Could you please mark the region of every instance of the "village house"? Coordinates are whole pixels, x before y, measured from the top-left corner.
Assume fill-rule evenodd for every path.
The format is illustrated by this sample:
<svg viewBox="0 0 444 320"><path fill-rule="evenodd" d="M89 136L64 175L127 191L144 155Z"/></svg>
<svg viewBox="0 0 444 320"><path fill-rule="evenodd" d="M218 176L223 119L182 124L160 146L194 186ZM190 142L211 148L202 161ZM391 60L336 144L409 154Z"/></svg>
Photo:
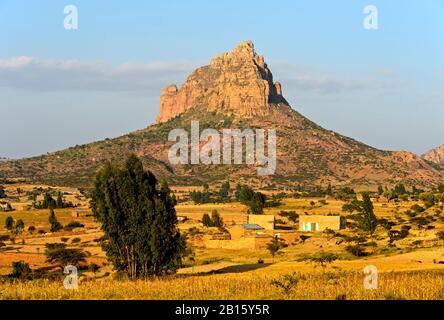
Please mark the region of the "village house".
<svg viewBox="0 0 444 320"><path fill-rule="evenodd" d="M336 231L338 230L345 229L346 223L345 217L341 216L334 216L312 215L301 215L299 218L299 231L306 232L321 232L327 229Z"/></svg>
<svg viewBox="0 0 444 320"><path fill-rule="evenodd" d="M77 209L73 211L72 210L71 216L75 218L81 217L85 217L88 216L89 212L88 210L81 209Z"/></svg>
<svg viewBox="0 0 444 320"><path fill-rule="evenodd" d="M248 218L248 224L253 225L258 225L264 229L267 230L274 230L275 228L275 216L273 215L249 215Z"/></svg>

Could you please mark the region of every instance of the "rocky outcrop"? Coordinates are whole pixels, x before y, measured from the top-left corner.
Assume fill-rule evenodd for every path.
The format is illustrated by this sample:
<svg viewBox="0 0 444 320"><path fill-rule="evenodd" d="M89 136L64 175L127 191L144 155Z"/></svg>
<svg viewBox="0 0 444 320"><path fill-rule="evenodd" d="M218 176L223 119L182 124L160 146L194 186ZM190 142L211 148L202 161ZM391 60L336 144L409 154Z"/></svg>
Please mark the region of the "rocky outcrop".
<svg viewBox="0 0 444 320"><path fill-rule="evenodd" d="M212 60L210 65L202 67L194 71L179 90L176 85L171 85L164 89L160 100L160 115L157 120L158 123L166 122L189 109L196 106L203 106L209 111L223 112L245 118L261 115L268 115L271 104L288 104L282 95L281 83L273 83L273 77L263 56L257 56L252 42L243 42L230 53L224 53Z"/></svg>
<svg viewBox="0 0 444 320"><path fill-rule="evenodd" d="M441 146L430 151L423 155L423 158L427 160L435 163L444 165L444 145Z"/></svg>

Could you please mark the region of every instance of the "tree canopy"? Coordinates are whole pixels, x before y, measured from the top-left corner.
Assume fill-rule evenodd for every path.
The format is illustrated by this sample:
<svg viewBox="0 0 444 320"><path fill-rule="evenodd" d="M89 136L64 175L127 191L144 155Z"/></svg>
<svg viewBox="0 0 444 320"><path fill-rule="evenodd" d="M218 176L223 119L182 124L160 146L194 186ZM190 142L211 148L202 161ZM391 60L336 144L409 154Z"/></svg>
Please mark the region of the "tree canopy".
<svg viewBox="0 0 444 320"><path fill-rule="evenodd" d="M162 275L175 272L180 265L185 248L185 242L178 231L174 199L170 196L170 191L166 182L159 184L155 176L150 171L144 171L142 163L135 155L130 155L122 167L112 163L106 164L104 168L98 172L94 184L91 203L94 215L101 224L104 232L104 240L102 246L113 265L118 270L127 272L129 276L134 278L156 275Z"/></svg>

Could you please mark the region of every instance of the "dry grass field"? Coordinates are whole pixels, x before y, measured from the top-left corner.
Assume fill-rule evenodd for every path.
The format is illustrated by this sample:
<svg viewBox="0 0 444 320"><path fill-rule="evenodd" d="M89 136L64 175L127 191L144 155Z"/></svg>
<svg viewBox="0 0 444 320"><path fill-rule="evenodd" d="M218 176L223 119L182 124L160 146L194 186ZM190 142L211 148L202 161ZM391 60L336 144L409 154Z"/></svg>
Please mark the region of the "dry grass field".
<svg viewBox="0 0 444 320"><path fill-rule="evenodd" d="M70 247L83 249L88 255L87 264L94 263L101 267L97 273L81 272L78 290L66 290L63 285L63 276L60 271L60 279L51 280L41 279L26 281L0 280L0 299L444 299L444 241L437 238L436 233L444 228L440 213L435 210L427 213L436 217L432 228L412 228L408 237L396 242L396 246L388 246L386 231L379 227L373 241L378 245L367 249L373 254L359 259L346 251L346 244L339 243L337 238L321 233L312 235L307 241L290 243L274 259L266 249L259 250L241 249L236 250L207 248L198 242L194 245L195 261L191 264L185 260L186 266L178 271L177 275L158 279L131 281L118 276L112 269L98 243L98 239L102 236L99 226L91 215L72 216L74 209L56 209L57 219L64 225L74 221L80 222L84 227L68 231L49 233L48 210L18 210L11 212L0 212L0 235L8 234L4 227L6 216L11 215L16 220L23 219L26 230L13 241L7 240L0 249L0 275L8 275L11 271L11 264L15 261L26 261L33 270L52 267L45 261L45 244L64 242ZM201 215L217 209L228 226L247 222L247 208L239 203L195 205L191 203L181 203L176 207L178 216L187 217L188 221L178 224L183 233L194 227L204 233L212 231L200 224ZM280 211L295 211L299 214L344 214L341 209L344 202L327 198L286 198L280 207L269 209L264 213L279 216ZM382 200L374 203L376 215L380 218L384 217L397 221L409 221L404 213L416 202L406 201L391 203ZM339 258L324 269L306 261L300 261L302 257L320 252L331 252L337 254ZM369 265L377 266L379 273L379 286L377 290L366 290L363 285L364 277L363 269ZM270 282L295 272L298 284L287 293ZM59 188L66 193L66 198L87 209L87 202L78 191L67 188ZM7 193L13 195L17 186L26 192L36 187L31 185L7 186ZM30 202L22 195L12 206L17 207ZM32 233L27 231L29 226L35 226L36 231ZM344 230L343 235L353 235L349 230ZM59 272L56 266L52 271Z"/></svg>

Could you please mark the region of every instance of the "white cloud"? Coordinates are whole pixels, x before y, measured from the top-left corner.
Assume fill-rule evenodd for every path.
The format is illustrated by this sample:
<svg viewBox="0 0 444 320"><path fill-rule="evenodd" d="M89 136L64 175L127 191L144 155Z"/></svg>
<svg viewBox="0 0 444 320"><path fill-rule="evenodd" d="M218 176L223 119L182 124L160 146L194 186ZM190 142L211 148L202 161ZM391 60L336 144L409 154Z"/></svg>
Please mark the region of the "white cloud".
<svg viewBox="0 0 444 320"><path fill-rule="evenodd" d="M281 81L285 89L291 91L306 91L321 94L332 94L347 93L364 90L385 89L392 87L395 84L391 80L392 73L385 71L384 74L378 72L374 72L366 74L347 74L343 73L339 75L328 71L321 71L301 66L280 62L273 64L273 73L277 80Z"/></svg>
<svg viewBox="0 0 444 320"><path fill-rule="evenodd" d="M137 91L158 94L163 87L172 83L182 83L188 73L192 71L197 65L192 63L182 63L156 62L145 64L129 62L117 65L112 65L102 61L88 62L72 60L39 59L32 57L23 56L4 59L0 59L0 87L9 87L28 90L47 91L73 90L104 91Z"/></svg>
<svg viewBox="0 0 444 320"><path fill-rule="evenodd" d="M101 61L93 61L42 59L26 56L0 59L0 87L9 87L27 90L44 91L54 91L69 90L84 91L139 92L157 97L165 86L174 83L179 85L184 82L188 74L203 63L175 62L154 62L145 64L130 62L114 65ZM389 71L371 73L364 75L339 75L328 72L315 70L305 67L279 62L274 64L271 68L277 80L281 81L286 92L290 95L301 91L327 95L352 92L361 90L390 87L390 81L385 81L392 76Z"/></svg>

